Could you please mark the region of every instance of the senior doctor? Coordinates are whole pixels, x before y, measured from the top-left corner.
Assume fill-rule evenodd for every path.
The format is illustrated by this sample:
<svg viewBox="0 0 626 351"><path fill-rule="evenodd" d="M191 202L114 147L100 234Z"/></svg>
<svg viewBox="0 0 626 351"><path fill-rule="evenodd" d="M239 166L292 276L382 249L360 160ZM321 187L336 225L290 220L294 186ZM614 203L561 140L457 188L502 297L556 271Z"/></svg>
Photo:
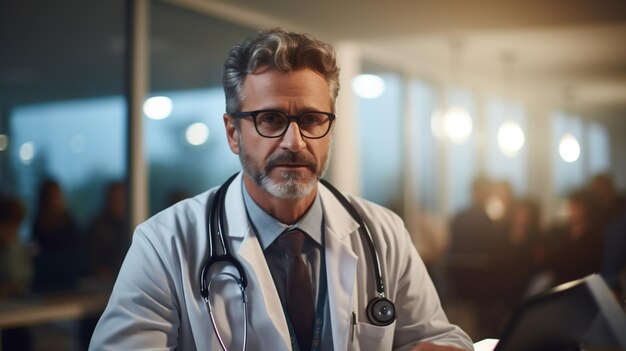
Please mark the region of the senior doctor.
<svg viewBox="0 0 626 351"><path fill-rule="evenodd" d="M226 60L223 81L226 99L225 128L230 149L241 158L242 171L231 183L179 203L154 216L136 228L131 246L121 269L108 304L96 328L90 344L90 350L360 350L472 350L471 340L460 328L448 322L424 265L411 242L402 220L388 209L349 195L346 204L320 181L329 160L339 71L332 46L307 35L276 29L263 31L233 47ZM224 251L223 240L236 263L208 261ZM381 301L376 287L384 285L384 300L375 312L368 312L371 301ZM209 302L205 301L202 290L209 286ZM368 227L371 241L361 231ZM243 278L246 288L243 294L240 283ZM381 322L371 313L383 316Z"/></svg>

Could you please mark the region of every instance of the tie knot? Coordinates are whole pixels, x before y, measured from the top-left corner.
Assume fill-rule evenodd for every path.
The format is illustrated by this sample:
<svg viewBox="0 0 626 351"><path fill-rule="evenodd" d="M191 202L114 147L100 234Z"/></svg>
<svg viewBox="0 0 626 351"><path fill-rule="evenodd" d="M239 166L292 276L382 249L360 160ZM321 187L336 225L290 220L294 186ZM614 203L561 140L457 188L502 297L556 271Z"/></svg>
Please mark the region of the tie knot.
<svg viewBox="0 0 626 351"><path fill-rule="evenodd" d="M297 229L286 232L279 236L277 240L278 245L283 249L288 256L294 257L298 257L302 252L303 246L306 238L304 233L301 231Z"/></svg>

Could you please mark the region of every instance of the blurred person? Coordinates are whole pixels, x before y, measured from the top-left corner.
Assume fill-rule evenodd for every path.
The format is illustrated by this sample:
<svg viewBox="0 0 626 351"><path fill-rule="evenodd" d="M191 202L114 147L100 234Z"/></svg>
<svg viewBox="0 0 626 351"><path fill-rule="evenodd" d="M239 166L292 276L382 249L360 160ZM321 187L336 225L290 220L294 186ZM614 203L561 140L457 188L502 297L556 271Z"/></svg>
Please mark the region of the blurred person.
<svg viewBox="0 0 626 351"><path fill-rule="evenodd" d="M485 209L488 215L495 225L497 230L502 232L506 232L509 230L510 224L511 211L514 200L513 190L511 185L508 181L502 180L490 182L490 188L488 198L485 204Z"/></svg>
<svg viewBox="0 0 626 351"><path fill-rule="evenodd" d="M416 211L406 218L405 223L410 234L412 243L416 248L425 265L434 284L437 289L444 304L447 297L447 286L445 266L445 262L450 243L449 229L444 218L424 208L418 207Z"/></svg>
<svg viewBox="0 0 626 351"><path fill-rule="evenodd" d="M25 208L21 202L17 198L9 197L2 197L0 200L0 299L22 294L29 290L32 277L32 259L30 249L21 243L18 236L20 227L25 215Z"/></svg>
<svg viewBox="0 0 626 351"><path fill-rule="evenodd" d="M55 180L46 180L40 185L37 207L33 225L32 237L37 247L37 253L34 259L34 271L33 290L41 292L72 289L76 287L78 280L86 270L86 259L80 244L79 230L73 217L66 206L65 199L61 186Z"/></svg>
<svg viewBox="0 0 626 351"><path fill-rule="evenodd" d="M92 221L87 227L83 236L88 255L89 263L89 274L105 281L111 281L115 278L130 244L130 236L128 219L126 207L126 192L125 185L120 182L112 182L106 187L103 205L100 213Z"/></svg>
<svg viewBox="0 0 626 351"><path fill-rule="evenodd" d="M626 197L620 195L615 187L612 176L607 173L602 173L593 177L589 183L588 187L597 207L597 211L599 216L598 222L599 228L603 231L605 243L603 252L602 275L622 302L624 298L624 289L626 282Z"/></svg>
<svg viewBox="0 0 626 351"><path fill-rule="evenodd" d="M522 198L514 202L511 218L511 227L508 237L509 242L514 245L521 245L526 248L521 251L529 254L527 260L529 264L528 278L542 271L545 266L547 255L547 249L545 239L544 230L542 226L541 209L539 204L535 199L527 198Z"/></svg>
<svg viewBox="0 0 626 351"><path fill-rule="evenodd" d="M484 273L489 275L483 279L493 282L489 286L494 290L490 292L493 298L498 300L498 315L501 315L510 301L510 290L501 283L502 279L512 280L512 274L506 272L510 269L516 270L517 265L511 268L513 255L521 254L526 247L525 229L525 220L529 219L522 203L515 203L512 186L507 180L495 180L491 182L488 199L485 205L486 211L494 225L494 233L488 248L489 268ZM517 215L515 227L513 221L513 215Z"/></svg>
<svg viewBox="0 0 626 351"><path fill-rule="evenodd" d="M21 201L13 197L0 197L0 300L15 298L29 291L32 275L32 259L30 251L26 246L21 244L18 237L20 227L25 215L25 208ZM28 328L13 328L0 330L0 346L2 350L14 350L27 351L32 348L32 340Z"/></svg>
<svg viewBox="0 0 626 351"><path fill-rule="evenodd" d="M566 222L553 225L547 232L548 250L547 267L553 276L553 285L557 285L562 283L581 278L593 273L599 273L601 268L604 244L604 229L598 222L598 218L592 196L586 190L578 190L573 192L568 196L566 204Z"/></svg>
<svg viewBox="0 0 626 351"><path fill-rule="evenodd" d="M74 219L66 206L64 194L62 189L58 182L49 179L43 182L40 187L36 212L33 225L32 236L38 247L43 252L52 251L78 245L79 233L78 228Z"/></svg>
<svg viewBox="0 0 626 351"><path fill-rule="evenodd" d="M528 199L517 199L511 203L509 218L510 218L510 224L505 234L506 241L514 245L528 242L531 238L531 237L536 235L539 229L539 211L537 203L535 201Z"/></svg>
<svg viewBox="0 0 626 351"><path fill-rule="evenodd" d="M308 35L273 29L263 31L234 46L228 55L223 78L227 107L223 118L229 147L240 159L243 171L220 187L178 203L138 226L107 307L94 333L90 347L94 350L149 349L219 350L227 347L219 342L220 334L229 349L238 350L246 346L251 350L333 349L442 351L472 348L471 340L460 328L448 322L434 287L401 219L385 208L352 196L346 197L321 180L329 158L339 73L333 47ZM376 256L384 281L375 277ZM227 260L227 267L212 265L213 260ZM245 325L249 331L247 338L238 334ZM243 314L244 300L250 310L250 314ZM384 285L385 294L380 294L375 287ZM219 255L231 246L230 255ZM245 300L240 289L247 285ZM211 299L217 309L208 309ZM220 284L223 279L229 279L230 284ZM367 225L370 235L363 234Z"/></svg>
<svg viewBox="0 0 626 351"><path fill-rule="evenodd" d="M614 220L626 210L626 198L620 195L615 187L611 174L603 173L593 177L589 183L588 189L596 207L597 207L598 219L598 224L607 227Z"/></svg>
<svg viewBox="0 0 626 351"><path fill-rule="evenodd" d="M498 293L497 268L494 264L495 251L499 243L499 228L488 212L488 204L492 196L493 185L492 180L484 176L478 176L473 181L471 187L471 205L454 216L450 225L451 241L447 264L448 284L450 288L451 298L465 310L469 311L475 320L472 335L478 340L497 335L499 323L493 314L494 299L499 298Z"/></svg>
<svg viewBox="0 0 626 351"><path fill-rule="evenodd" d="M474 299L477 295L484 295L478 291L484 286L480 281L483 276L481 272L489 266L491 247L496 236L496 225L487 212L487 204L491 194L491 180L483 176L478 176L471 184L471 205L454 216L450 226L450 236L451 240L448 261L449 272L453 285L459 286L456 290L457 296L462 299ZM467 286L476 286L479 290L468 289Z"/></svg>
<svg viewBox="0 0 626 351"><path fill-rule="evenodd" d="M532 275L538 272L545 258L545 254L541 239L540 210L538 203L531 199L526 198L513 200L510 205L506 229L502 228L501 234L498 235L493 256L492 264L494 268L494 280L498 282L494 287L494 305L499 303L496 319L503 323L514 309L523 299Z"/></svg>
<svg viewBox="0 0 626 351"><path fill-rule="evenodd" d="M130 235L127 211L127 195L125 183L115 181L109 183L106 187L101 209L87 226L82 236L83 245L87 253L88 269L86 282L87 288L95 290L104 290L109 291L118 273L130 243ZM81 349L87 349L94 330L100 316L81 319L79 331Z"/></svg>
<svg viewBox="0 0 626 351"><path fill-rule="evenodd" d="M615 294L622 303L626 302L626 213L624 210L615 220L611 222L605 234L605 242L603 254L602 269L602 275Z"/></svg>

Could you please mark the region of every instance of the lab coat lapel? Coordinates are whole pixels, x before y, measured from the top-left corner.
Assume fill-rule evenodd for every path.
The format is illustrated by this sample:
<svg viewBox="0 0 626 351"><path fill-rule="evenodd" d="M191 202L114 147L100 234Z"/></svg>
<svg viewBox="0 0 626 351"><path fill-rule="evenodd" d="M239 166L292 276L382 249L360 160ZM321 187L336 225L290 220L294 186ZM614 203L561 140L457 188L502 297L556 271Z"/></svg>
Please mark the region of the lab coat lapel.
<svg viewBox="0 0 626 351"><path fill-rule="evenodd" d="M358 224L352 218L334 196L320 184L320 193L324 209L324 215L326 223L325 234L325 244L326 264L329 298L329 306L332 323L333 344L335 349L346 350L348 346L353 300L357 298L354 295L354 287L356 278L357 258L351 247L350 235L357 235Z"/></svg>
<svg viewBox="0 0 626 351"><path fill-rule="evenodd" d="M256 235L250 227L247 216L242 194L241 173L233 182L229 188L225 199L227 211L228 232L231 237L238 240L233 240L233 250L244 265L248 279L247 293L249 304L248 318L250 325L254 326L256 335L263 341L263 349L271 349L276 350L289 349L291 345L288 328L280 300L260 244ZM272 323L267 322L268 317Z"/></svg>

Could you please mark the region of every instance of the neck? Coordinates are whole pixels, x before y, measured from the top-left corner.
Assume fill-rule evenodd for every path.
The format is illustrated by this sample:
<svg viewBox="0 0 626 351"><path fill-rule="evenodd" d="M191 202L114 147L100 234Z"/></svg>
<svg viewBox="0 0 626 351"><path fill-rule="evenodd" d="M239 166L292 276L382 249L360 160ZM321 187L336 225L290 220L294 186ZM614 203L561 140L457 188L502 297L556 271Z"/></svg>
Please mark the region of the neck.
<svg viewBox="0 0 626 351"><path fill-rule="evenodd" d="M303 198L293 199L278 198L270 194L262 188L257 185L249 176L245 175L243 177L244 185L250 196L264 211L282 223L290 225L296 223L307 211L314 201L317 192L317 188Z"/></svg>

